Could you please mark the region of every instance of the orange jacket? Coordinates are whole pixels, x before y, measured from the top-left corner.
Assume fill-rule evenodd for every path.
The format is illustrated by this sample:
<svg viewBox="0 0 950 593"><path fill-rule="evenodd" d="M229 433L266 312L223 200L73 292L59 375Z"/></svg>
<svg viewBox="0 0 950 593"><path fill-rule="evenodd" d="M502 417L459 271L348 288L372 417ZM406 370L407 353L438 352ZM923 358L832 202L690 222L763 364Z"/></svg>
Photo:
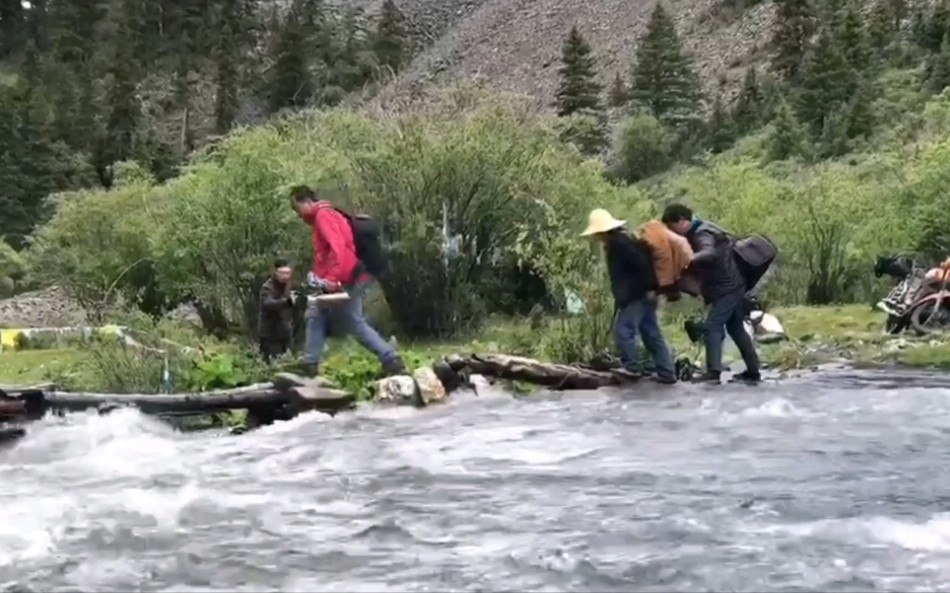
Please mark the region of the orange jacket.
<svg viewBox="0 0 950 593"><path fill-rule="evenodd" d="M667 228L662 222L654 220L643 225L640 234L642 240L649 244L653 252L654 266L658 284L661 288L670 286L679 281L684 271L688 266L693 256L693 252L686 238L676 234Z"/></svg>

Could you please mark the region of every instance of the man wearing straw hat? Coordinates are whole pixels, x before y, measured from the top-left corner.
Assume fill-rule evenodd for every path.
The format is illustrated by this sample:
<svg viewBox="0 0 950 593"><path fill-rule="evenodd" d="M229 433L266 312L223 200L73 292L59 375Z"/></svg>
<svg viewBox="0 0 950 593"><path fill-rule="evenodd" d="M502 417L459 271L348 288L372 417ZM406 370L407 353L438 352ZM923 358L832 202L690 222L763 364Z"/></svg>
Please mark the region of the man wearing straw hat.
<svg viewBox="0 0 950 593"><path fill-rule="evenodd" d="M590 212L588 226L580 236L592 237L602 243L605 253L611 288L618 314L614 326L614 336L624 369L640 376L638 336L642 337L643 343L652 356L655 369L653 380L666 384L676 383L674 364L669 348L662 334L658 319L657 282L650 248L646 243L625 233L623 229L626 223L613 217L606 209L596 209Z"/></svg>

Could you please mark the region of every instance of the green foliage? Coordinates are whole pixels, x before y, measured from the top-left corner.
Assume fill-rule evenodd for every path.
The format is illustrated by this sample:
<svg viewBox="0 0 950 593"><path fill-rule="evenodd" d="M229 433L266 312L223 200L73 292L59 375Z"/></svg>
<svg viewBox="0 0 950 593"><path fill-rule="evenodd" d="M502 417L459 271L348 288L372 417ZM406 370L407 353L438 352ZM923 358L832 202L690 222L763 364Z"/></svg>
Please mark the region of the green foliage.
<svg viewBox="0 0 950 593"><path fill-rule="evenodd" d="M300 107L308 104L314 92L307 55L310 51L308 44L308 26L295 9L291 10L278 37L271 83L269 108L271 112L276 112L286 107Z"/></svg>
<svg viewBox="0 0 950 593"><path fill-rule="evenodd" d="M614 78L611 84L608 95L608 103L610 107L621 107L627 104L630 99L630 93L626 83L618 72Z"/></svg>
<svg viewBox="0 0 950 593"><path fill-rule="evenodd" d="M710 150L714 153L719 153L730 147L736 139L736 133L737 129L732 116L723 104L722 95L717 93L714 101L708 124L708 131Z"/></svg>
<svg viewBox="0 0 950 593"><path fill-rule="evenodd" d="M23 281L27 273L28 267L26 259L19 253L14 250L9 244L0 239L0 297L6 297L12 295L16 290L19 283Z"/></svg>
<svg viewBox="0 0 950 593"><path fill-rule="evenodd" d="M591 48L575 25L564 40L561 59L562 65L559 70L560 84L556 94L556 104L559 116L566 116L584 110L597 112L601 108L600 99L601 86L596 80L595 65Z"/></svg>
<svg viewBox="0 0 950 593"><path fill-rule="evenodd" d="M321 366L321 374L342 390L354 394L359 400L371 400L374 395L374 385L380 377L380 368L378 360L364 349L349 344L328 355ZM425 352L401 347L400 353L408 369L412 370L425 366L431 366L433 362L432 356Z"/></svg>
<svg viewBox="0 0 950 593"><path fill-rule="evenodd" d="M631 97L637 107L645 110L664 123L675 126L687 126L694 123L700 118L701 94L698 81L690 60L683 51L674 23L660 2L655 5L645 32L638 44Z"/></svg>
<svg viewBox="0 0 950 593"><path fill-rule="evenodd" d="M229 389L248 385L253 381L254 375L261 376L267 376L266 367L259 358L246 352L236 354L228 352L216 352L193 361L182 370L178 383L180 389L199 392L220 389Z"/></svg>
<svg viewBox="0 0 950 593"><path fill-rule="evenodd" d="M616 139L611 159L610 172L611 177L629 182L634 182L664 171L674 163L674 134L652 115L641 114L630 118L623 124Z"/></svg>
<svg viewBox="0 0 950 593"><path fill-rule="evenodd" d="M390 69L394 72L398 72L405 62L407 57L408 41L405 26L405 19L393 0L384 0L378 22L373 46L380 66Z"/></svg>
<svg viewBox="0 0 950 593"><path fill-rule="evenodd" d="M479 326L486 314L511 305L510 293L523 294L528 308L545 298L543 287L521 290L538 280L516 270L515 239L521 235L540 242L542 200L579 205L606 182L582 164L583 157L560 141L545 118L536 114L521 100L460 89L437 97L425 110L391 117L359 115L343 110L313 113L229 136L194 162L185 175L161 186L151 185L146 172L128 165L116 168L116 187L111 191L62 196L52 221L37 234L30 256L45 280L59 282L95 316L102 317L119 295L153 315L186 300L195 302L206 328L221 337L238 333L253 338L256 328L258 290L275 255L291 255L305 271L312 253L310 232L289 207L287 188L302 181L320 189L345 208L361 208L385 222L390 251L390 271L381 281L396 326L410 335L448 335ZM446 246L445 233L455 244Z"/></svg>
<svg viewBox="0 0 950 593"><path fill-rule="evenodd" d="M474 100L468 92L449 94L424 113L411 115L394 122L383 122L375 149L354 159L363 206L389 222L390 272L381 280L388 302L401 329L413 335L444 335L479 325L486 312L486 304L498 300L491 292L501 262L507 261L515 236L526 231L532 237L537 229L536 214L543 198L582 201L584 190L567 188L577 177L580 158L551 134L544 120L533 114L521 100L487 97ZM453 248L444 248L446 236L454 243ZM585 175L586 183L602 183Z"/></svg>
<svg viewBox="0 0 950 593"><path fill-rule="evenodd" d="M765 95L759 83L756 67L751 65L746 71L739 94L736 99L732 114L732 120L738 132L746 132L756 129L765 120L767 106Z"/></svg>
<svg viewBox="0 0 950 593"><path fill-rule="evenodd" d="M816 16L811 0L778 0L775 26L773 30L772 43L773 49L772 68L785 80L791 82L797 81L809 48L810 41L816 28Z"/></svg>
<svg viewBox="0 0 950 593"><path fill-rule="evenodd" d="M806 132L799 122L789 105L784 101L780 101L776 107L776 113L768 140L767 159L771 161L800 157L810 157L810 149Z"/></svg>
<svg viewBox="0 0 950 593"><path fill-rule="evenodd" d="M854 76L838 44L835 31L826 27L820 33L813 53L805 66L797 112L799 120L817 134L821 133L827 117L848 100L855 88Z"/></svg>
<svg viewBox="0 0 950 593"><path fill-rule="evenodd" d="M602 152L608 145L608 128L606 120L602 112L598 111L580 111L567 116L561 117L554 121L554 126L558 133L558 137L566 144L574 144L584 155L596 155Z"/></svg>
<svg viewBox="0 0 950 593"><path fill-rule="evenodd" d="M81 192L60 196L53 219L36 233L30 252L30 258L38 280L60 286L81 304L95 320L102 320L107 309L120 294L134 301L154 286L150 281L138 282L153 261L150 231L160 224L164 204L152 196L148 184L133 183L109 192Z"/></svg>

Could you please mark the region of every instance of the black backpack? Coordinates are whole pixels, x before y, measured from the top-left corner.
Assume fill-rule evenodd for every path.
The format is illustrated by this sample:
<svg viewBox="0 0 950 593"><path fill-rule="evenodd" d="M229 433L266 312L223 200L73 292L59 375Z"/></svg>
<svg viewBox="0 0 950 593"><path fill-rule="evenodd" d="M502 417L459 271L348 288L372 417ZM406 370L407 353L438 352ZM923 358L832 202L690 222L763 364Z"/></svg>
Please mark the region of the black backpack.
<svg viewBox="0 0 950 593"><path fill-rule="evenodd" d="M370 216L366 214L353 214L338 208L333 208L349 222L353 234L355 247L360 264L360 272L366 272L378 279L384 275L387 269L387 263L380 237L381 233L378 223Z"/></svg>
<svg viewBox="0 0 950 593"><path fill-rule="evenodd" d="M766 236L754 234L734 242L733 249L738 267L746 283L746 292L754 290L778 256L778 249Z"/></svg>

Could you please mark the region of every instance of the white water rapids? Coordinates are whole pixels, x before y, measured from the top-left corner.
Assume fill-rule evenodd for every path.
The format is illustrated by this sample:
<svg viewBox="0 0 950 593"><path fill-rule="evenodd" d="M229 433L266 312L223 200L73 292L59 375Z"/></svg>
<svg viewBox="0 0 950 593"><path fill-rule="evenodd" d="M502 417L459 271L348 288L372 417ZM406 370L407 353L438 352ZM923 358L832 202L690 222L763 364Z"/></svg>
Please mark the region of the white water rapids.
<svg viewBox="0 0 950 593"><path fill-rule="evenodd" d="M310 414L238 437L212 433L180 434L158 421L126 409L105 416L77 415L38 422L18 445L0 451L0 591L846 591L950 591L950 380L934 375L835 372L760 386L655 386L635 392L604 391L514 398L502 392L457 397L447 405L425 409L366 409L333 418Z"/></svg>

